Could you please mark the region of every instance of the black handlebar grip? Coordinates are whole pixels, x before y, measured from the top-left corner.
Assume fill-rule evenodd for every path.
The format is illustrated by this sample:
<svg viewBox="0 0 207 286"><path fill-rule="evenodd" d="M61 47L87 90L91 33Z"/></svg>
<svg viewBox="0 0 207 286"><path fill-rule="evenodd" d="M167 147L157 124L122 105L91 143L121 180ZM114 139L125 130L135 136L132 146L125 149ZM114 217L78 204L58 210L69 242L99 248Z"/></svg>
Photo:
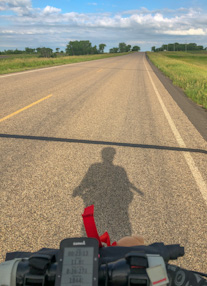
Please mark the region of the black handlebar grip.
<svg viewBox="0 0 207 286"><path fill-rule="evenodd" d="M180 257L184 256L185 252L184 251L184 247L182 247L178 244L174 244L176 245L166 245L167 251L168 251L169 259L170 260L175 260L179 257Z"/></svg>

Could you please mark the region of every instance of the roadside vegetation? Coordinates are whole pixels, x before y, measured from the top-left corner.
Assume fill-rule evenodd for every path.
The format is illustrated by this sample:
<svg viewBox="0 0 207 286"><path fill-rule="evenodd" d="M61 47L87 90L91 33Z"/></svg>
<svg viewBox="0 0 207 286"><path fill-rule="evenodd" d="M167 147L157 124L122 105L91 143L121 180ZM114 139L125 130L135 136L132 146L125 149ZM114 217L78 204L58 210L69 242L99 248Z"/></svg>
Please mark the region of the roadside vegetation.
<svg viewBox="0 0 207 286"><path fill-rule="evenodd" d="M111 49L109 53L104 53L104 50L107 44L99 44L99 46L92 46L91 41L85 40L87 41L70 41L66 47L65 51L60 51L60 48L56 48L56 52L51 49L45 47L33 49L28 47L23 50L5 50L4 52L0 52L0 74L4 74L38 68L54 66L59 65L69 64L100 59L117 56L124 55L132 51L139 51L140 47L136 46L132 47L124 43L120 43L118 48Z"/></svg>
<svg viewBox="0 0 207 286"><path fill-rule="evenodd" d="M33 69L53 66L69 64L81 62L85 61L89 61L106 58L123 55L128 54L126 53L121 53L117 54L99 54L95 55L73 56L69 56L63 55L61 54L54 58L41 58L38 54L34 55L12 55L5 57L6 56L1 57L0 55L0 74L5 74L15 72L23 71Z"/></svg>
<svg viewBox="0 0 207 286"><path fill-rule="evenodd" d="M207 51L203 50L198 51L182 52L177 51L175 52L164 51L166 52L148 52L147 54L152 63L156 66L167 76L172 80L173 84L182 88L186 95L199 105L207 109Z"/></svg>

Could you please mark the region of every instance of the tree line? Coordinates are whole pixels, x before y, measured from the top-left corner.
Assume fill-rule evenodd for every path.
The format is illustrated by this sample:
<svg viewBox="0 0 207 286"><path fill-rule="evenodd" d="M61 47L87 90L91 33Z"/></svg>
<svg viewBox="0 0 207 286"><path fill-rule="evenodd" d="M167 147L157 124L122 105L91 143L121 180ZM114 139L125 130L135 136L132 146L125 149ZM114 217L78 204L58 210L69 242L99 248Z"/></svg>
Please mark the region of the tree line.
<svg viewBox="0 0 207 286"><path fill-rule="evenodd" d="M123 42L118 44L120 45L117 47L111 48L109 51L109 53L120 53L134 51L138 51L136 52L140 51L140 47L138 46L134 46L132 47L131 45L127 45L127 44Z"/></svg>
<svg viewBox="0 0 207 286"><path fill-rule="evenodd" d="M72 56L75 55L82 55L95 54L99 54L104 53L104 49L106 46L106 44L99 44L99 47L95 46L92 46L91 42L87 40L85 41L70 41L67 46L65 52L63 51L59 52L60 48L56 48L56 49L55 53L51 48L42 47L42 48L31 49L33 48L26 47L25 50L17 50L19 49L11 50L5 50L4 52L0 52L0 55L8 55L29 54L37 54L41 57L56 57L59 53Z"/></svg>
<svg viewBox="0 0 207 286"><path fill-rule="evenodd" d="M155 52L164 51L197 51L206 50L207 48L203 48L205 47L201 45L197 45L196 43L192 43L186 44L188 43L183 44L177 43L172 43L168 44L163 44L161 47L157 48L154 45L151 49L151 51Z"/></svg>
<svg viewBox="0 0 207 286"><path fill-rule="evenodd" d="M0 55L10 55L27 54L37 54L41 57L56 57L59 52L60 48L56 48L56 52L53 52L53 49L44 47L34 49L26 47L25 50L17 50L19 49L11 50L5 50L2 52L0 52ZM62 50L60 53L64 53Z"/></svg>
<svg viewBox="0 0 207 286"><path fill-rule="evenodd" d="M5 50L4 52L0 52L0 55L4 55L23 54L38 54L40 58L41 57L55 57L59 54L69 55L70 56L79 55L104 54L104 50L106 46L106 44L102 43L98 45L92 46L92 44L89 40L85 40L79 41L75 40L77 41L70 41L66 47L65 52L63 51L59 52L60 48L56 48L56 49L55 53L51 48L41 47L35 49L27 47L23 50L17 50L19 49L11 50ZM120 42L118 47L111 48L108 53L120 53L134 51L139 51L140 47L139 46L135 46L127 45L126 43L122 42L121 44Z"/></svg>
<svg viewBox="0 0 207 286"><path fill-rule="evenodd" d="M106 46L106 44L99 44L99 47L95 46L92 46L92 44L90 41L86 40L84 41L70 41L67 46L66 49L66 54L69 55L73 56L76 55L84 55L95 54L99 54L104 53L104 49Z"/></svg>
<svg viewBox="0 0 207 286"><path fill-rule="evenodd" d="M71 55L80 55L93 54L97 54L104 53L104 50L106 46L106 44L99 44L99 48L98 49L96 45L94 46L92 46L91 42L87 40L88 41L70 41L67 46L66 50L66 54ZM109 51L109 53L120 53L134 51L139 51L140 49L140 47L138 46L134 46L132 49L131 45L127 45L127 44L123 42L118 44L120 45L117 47L111 48Z"/></svg>

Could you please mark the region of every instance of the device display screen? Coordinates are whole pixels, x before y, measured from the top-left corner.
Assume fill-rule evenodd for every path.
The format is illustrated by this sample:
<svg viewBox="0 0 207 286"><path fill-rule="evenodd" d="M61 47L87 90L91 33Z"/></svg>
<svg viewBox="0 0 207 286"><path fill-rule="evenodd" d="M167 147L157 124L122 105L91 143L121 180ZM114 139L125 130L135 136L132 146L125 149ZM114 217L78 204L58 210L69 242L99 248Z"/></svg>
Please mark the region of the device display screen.
<svg viewBox="0 0 207 286"><path fill-rule="evenodd" d="M67 286L65 285L74 286L89 286L93 285L93 266L94 252L94 248L92 247L66 247L64 248L63 257L62 272L61 279L61 286Z"/></svg>

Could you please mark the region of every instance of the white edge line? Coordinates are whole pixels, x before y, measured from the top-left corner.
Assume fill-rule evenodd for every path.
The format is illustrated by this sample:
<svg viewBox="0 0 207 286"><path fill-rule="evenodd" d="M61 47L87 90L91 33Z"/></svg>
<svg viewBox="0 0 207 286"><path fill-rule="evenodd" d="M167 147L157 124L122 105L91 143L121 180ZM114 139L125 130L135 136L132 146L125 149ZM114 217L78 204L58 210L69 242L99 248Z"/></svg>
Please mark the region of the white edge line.
<svg viewBox="0 0 207 286"><path fill-rule="evenodd" d="M201 174L192 157L190 153L188 152L183 152L183 154L188 165L194 178L202 196L207 206L207 186ZM161 106L170 126L173 133L177 142L178 142L179 146L186 149L186 145L175 125L175 124L166 107L155 85L147 67L145 62L144 60L144 64L154 90L156 94Z"/></svg>

